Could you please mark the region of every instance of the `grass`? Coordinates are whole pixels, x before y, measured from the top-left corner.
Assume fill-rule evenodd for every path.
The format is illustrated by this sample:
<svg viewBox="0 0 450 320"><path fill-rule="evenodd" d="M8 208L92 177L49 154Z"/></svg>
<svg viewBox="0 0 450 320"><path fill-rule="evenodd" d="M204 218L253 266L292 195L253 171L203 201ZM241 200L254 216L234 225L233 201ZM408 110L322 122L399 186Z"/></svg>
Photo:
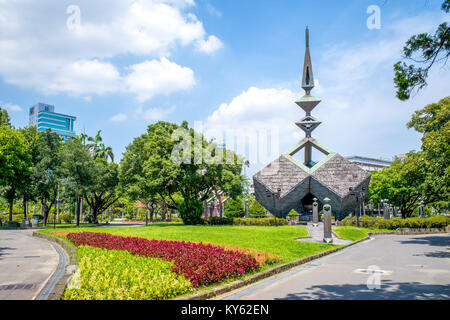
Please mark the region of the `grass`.
<svg viewBox="0 0 450 320"><path fill-rule="evenodd" d="M333 230L340 238L355 241L362 239L368 236L367 233L370 232L393 232L394 230L383 229L379 229L359 228L351 226L339 226L341 227L337 227L333 228Z"/></svg>
<svg viewBox="0 0 450 320"><path fill-rule="evenodd" d="M248 248L275 254L283 258L283 263L295 260L334 248L337 245L310 243L295 240L295 238L310 237L305 227L300 226L280 226L276 227L270 226L266 227L260 226L187 226L182 224L168 223L157 223L148 226L132 227L121 227L69 228L63 231L76 231L102 232L126 236L132 236L150 239L155 239L176 240L222 244L236 245L244 248ZM39 231L45 233L51 233L51 229Z"/></svg>

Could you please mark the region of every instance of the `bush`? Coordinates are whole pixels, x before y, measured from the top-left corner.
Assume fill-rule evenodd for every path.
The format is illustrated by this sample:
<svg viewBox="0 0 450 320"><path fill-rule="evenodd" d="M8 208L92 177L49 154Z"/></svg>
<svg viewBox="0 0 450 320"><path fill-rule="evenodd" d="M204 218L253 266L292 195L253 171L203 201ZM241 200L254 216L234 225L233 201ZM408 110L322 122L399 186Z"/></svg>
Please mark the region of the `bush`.
<svg viewBox="0 0 450 320"><path fill-rule="evenodd" d="M226 202L225 207L225 213L224 213L226 217L234 218L243 217L245 214L245 210L243 201L240 199L231 199Z"/></svg>
<svg viewBox="0 0 450 320"><path fill-rule="evenodd" d="M444 228L450 224L450 217L437 215L432 217L424 218L418 218L412 217L403 219L401 218L385 219L381 217L374 217L364 216L360 217L360 226L365 228L374 229L384 229L395 230L399 228ZM351 218L347 217L340 222L340 226L356 226L357 221L356 217Z"/></svg>
<svg viewBox="0 0 450 320"><path fill-rule="evenodd" d="M13 216L13 221L22 223L23 217L24 219L24 214L16 214L14 215Z"/></svg>
<svg viewBox="0 0 450 320"><path fill-rule="evenodd" d="M293 209L291 210L290 211L288 215L288 217L298 217L299 215L297 211Z"/></svg>
<svg viewBox="0 0 450 320"><path fill-rule="evenodd" d="M203 224L202 215L204 210L203 205L201 201L197 199L192 199L194 200L185 200L180 204L178 209L180 212L180 216L183 221L184 224L188 225L192 225Z"/></svg>
<svg viewBox="0 0 450 320"><path fill-rule="evenodd" d="M258 202L254 199L251 203L249 207L249 214L251 217L260 216L265 216L266 214L266 209Z"/></svg>
<svg viewBox="0 0 450 320"><path fill-rule="evenodd" d="M209 225L233 225L233 218L231 217L209 217L207 218L203 218L204 224Z"/></svg>
<svg viewBox="0 0 450 320"><path fill-rule="evenodd" d="M71 218L69 214L70 213L60 213L59 216L60 221L66 223L72 222L70 220L70 218ZM73 219L73 214L72 217Z"/></svg>
<svg viewBox="0 0 450 320"><path fill-rule="evenodd" d="M272 216L271 218L234 218L233 220L233 224L236 225L257 226L274 226L275 224L275 220ZM277 218L276 221L277 225L287 225L288 221L285 219L281 218Z"/></svg>

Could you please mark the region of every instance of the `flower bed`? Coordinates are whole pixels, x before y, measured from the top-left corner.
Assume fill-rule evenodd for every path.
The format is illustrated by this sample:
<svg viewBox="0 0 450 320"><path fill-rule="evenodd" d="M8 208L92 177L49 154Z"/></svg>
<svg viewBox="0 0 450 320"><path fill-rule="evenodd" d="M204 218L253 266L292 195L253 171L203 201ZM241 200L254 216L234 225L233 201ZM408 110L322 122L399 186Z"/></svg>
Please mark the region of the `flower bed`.
<svg viewBox="0 0 450 320"><path fill-rule="evenodd" d="M63 300L156 300L169 299L193 291L192 283L183 276L170 271L173 263L165 260L140 256L135 256L126 251L110 250L83 246L78 249L79 266L80 270L78 276L74 278L65 291L63 296Z"/></svg>
<svg viewBox="0 0 450 320"><path fill-rule="evenodd" d="M67 234L67 238L77 246L85 245L112 250L125 250L135 255L159 258L168 261L175 261L170 270L180 275L183 275L192 282L193 286L205 285L223 281L228 278L246 273L257 269L259 265L255 258L251 255L231 250L226 250L220 247L198 243L180 241L152 240L135 237L126 237L103 233L85 232Z"/></svg>
<svg viewBox="0 0 450 320"><path fill-rule="evenodd" d="M253 256L260 265L266 264L268 265L273 264L279 262L283 260L282 258L276 255L266 252L262 252L257 250L246 248L242 248L236 245L220 244L221 245L213 244L215 246L221 247L227 250L237 251L243 253Z"/></svg>

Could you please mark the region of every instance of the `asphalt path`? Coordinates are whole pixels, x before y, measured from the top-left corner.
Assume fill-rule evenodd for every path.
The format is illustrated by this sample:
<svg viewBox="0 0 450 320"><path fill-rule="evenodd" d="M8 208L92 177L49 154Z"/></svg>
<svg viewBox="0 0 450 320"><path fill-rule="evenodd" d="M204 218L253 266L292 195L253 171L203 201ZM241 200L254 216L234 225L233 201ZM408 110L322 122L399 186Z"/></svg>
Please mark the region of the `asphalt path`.
<svg viewBox="0 0 450 320"><path fill-rule="evenodd" d="M402 236L398 235L381 235L333 254L262 281L255 284L219 297L217 299L232 300L280 300L315 299L378 300L431 299L450 299L450 234L435 234L431 235Z"/></svg>
<svg viewBox="0 0 450 320"><path fill-rule="evenodd" d="M28 300L35 299L45 286L57 268L59 261L59 255L53 246L48 242L44 240L32 237L32 230L0 230L0 300Z"/></svg>

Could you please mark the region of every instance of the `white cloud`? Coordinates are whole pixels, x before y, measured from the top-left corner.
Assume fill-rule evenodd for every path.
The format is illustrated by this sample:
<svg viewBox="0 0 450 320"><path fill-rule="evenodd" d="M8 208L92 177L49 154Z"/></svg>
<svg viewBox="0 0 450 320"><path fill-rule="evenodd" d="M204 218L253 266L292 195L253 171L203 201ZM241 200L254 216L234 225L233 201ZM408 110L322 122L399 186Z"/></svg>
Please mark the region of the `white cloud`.
<svg viewBox="0 0 450 320"><path fill-rule="evenodd" d="M125 114L121 113L116 115L115 115L109 119L112 122L122 122L126 120L127 120L128 116Z"/></svg>
<svg viewBox="0 0 450 320"><path fill-rule="evenodd" d="M163 119L166 116L170 114L175 111L176 107L172 106L173 107L165 108L152 108L145 110L144 111L142 107L140 107L136 110L136 114L138 117L143 119L147 121L155 121Z"/></svg>
<svg viewBox="0 0 450 320"><path fill-rule="evenodd" d="M19 105L12 103L5 103L0 101L0 107L2 107L9 111L14 112L18 112L22 111L22 109Z"/></svg>
<svg viewBox="0 0 450 320"><path fill-rule="evenodd" d="M48 93L52 93L65 92L76 95L81 95L91 93L102 94L118 90L120 86L121 77L118 71L112 64L98 61L99 60L85 60L83 61L78 61L64 66L55 72L54 77L48 81L44 81L41 85L42 90Z"/></svg>
<svg viewBox="0 0 450 320"><path fill-rule="evenodd" d="M195 15L186 10L195 5L194 0L102 0L92 1L84 0L76 1L81 13L80 27L70 31L66 23L70 15L65 12L70 2L41 0L37 7L32 0L24 0L19 2L0 1L0 29L2 33L0 41L0 75L6 83L34 89L44 93L101 94L115 91L121 70L114 70L110 59L119 55L131 54L149 60L167 56L178 47L191 45L196 48L199 42L204 41L207 48L217 46L217 41L210 42L202 23ZM85 80L96 67L99 72L93 79L97 82ZM43 16L52 18L43 21Z"/></svg>
<svg viewBox="0 0 450 320"><path fill-rule="evenodd" d="M156 94L168 94L175 91L188 89L193 87L195 83L193 72L191 69L177 65L176 63L172 62L165 58L161 58L160 60L155 60L147 61L134 65L129 68L131 71L125 78L126 91L136 94L138 101L143 102L148 100Z"/></svg>
<svg viewBox="0 0 450 320"><path fill-rule="evenodd" d="M213 35L210 35L207 40L199 40L197 44L197 49L202 52L209 54L214 52L220 49L223 45L222 41Z"/></svg>

